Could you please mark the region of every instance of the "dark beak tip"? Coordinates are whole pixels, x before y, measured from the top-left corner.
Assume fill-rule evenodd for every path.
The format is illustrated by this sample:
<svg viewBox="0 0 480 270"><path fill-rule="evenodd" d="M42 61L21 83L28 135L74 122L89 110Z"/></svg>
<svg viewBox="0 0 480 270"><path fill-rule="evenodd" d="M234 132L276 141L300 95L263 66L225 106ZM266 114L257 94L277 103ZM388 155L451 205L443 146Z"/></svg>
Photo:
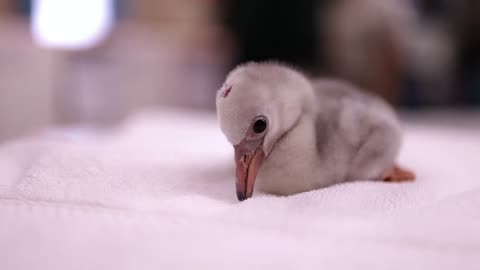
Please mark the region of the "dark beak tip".
<svg viewBox="0 0 480 270"><path fill-rule="evenodd" d="M246 193L245 195L243 192L237 192L236 195L237 193L237 197L239 201L243 201L247 199Z"/></svg>

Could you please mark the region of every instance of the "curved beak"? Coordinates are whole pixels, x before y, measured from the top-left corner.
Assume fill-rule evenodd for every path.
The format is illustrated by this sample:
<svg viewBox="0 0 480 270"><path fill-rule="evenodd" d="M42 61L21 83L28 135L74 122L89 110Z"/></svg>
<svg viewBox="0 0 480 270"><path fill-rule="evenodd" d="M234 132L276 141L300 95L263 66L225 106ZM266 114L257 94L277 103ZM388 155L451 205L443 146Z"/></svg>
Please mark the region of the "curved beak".
<svg viewBox="0 0 480 270"><path fill-rule="evenodd" d="M262 163L265 157L265 154L262 148L263 138L260 138L255 140L249 141L245 139L237 145L234 146L235 151L236 173L236 191L238 199L242 201L251 197L253 193L254 185L258 170Z"/></svg>

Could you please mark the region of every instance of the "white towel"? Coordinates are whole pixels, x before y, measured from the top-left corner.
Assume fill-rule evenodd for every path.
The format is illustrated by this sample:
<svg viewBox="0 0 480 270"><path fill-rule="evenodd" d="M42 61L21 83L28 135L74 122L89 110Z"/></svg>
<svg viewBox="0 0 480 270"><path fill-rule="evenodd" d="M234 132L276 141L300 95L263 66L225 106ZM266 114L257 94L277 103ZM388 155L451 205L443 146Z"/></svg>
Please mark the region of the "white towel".
<svg viewBox="0 0 480 270"><path fill-rule="evenodd" d="M0 146L0 269L252 269L363 269L480 269L480 181L477 171L480 164L480 130L413 124L407 125L406 141L399 162L417 172L417 181L409 183L354 182L286 197L255 193L253 198L242 202L236 200L234 188L233 148L227 143L217 126L214 115L183 112L144 113L133 117L122 126L99 134L79 133L70 128L65 132L52 132Z"/></svg>

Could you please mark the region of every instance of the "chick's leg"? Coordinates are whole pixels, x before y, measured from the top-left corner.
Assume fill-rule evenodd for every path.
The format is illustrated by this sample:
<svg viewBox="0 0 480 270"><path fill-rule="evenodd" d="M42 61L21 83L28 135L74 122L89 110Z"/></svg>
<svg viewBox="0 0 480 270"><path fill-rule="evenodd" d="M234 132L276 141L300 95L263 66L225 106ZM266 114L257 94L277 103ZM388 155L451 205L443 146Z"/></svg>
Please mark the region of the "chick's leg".
<svg viewBox="0 0 480 270"><path fill-rule="evenodd" d="M406 169L402 168L397 165L394 165L394 166L385 172L382 177L383 181L390 182L398 182L411 181L415 180L415 175L413 172Z"/></svg>

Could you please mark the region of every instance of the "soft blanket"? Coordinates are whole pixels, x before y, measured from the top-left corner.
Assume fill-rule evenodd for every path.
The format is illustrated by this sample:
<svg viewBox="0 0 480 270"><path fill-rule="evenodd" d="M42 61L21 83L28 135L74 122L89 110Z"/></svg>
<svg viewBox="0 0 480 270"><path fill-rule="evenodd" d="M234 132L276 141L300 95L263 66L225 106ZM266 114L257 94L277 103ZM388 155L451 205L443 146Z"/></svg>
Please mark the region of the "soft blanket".
<svg viewBox="0 0 480 270"><path fill-rule="evenodd" d="M162 111L138 114L114 129L99 131L74 127L50 130L34 136L0 145L0 269L296 269L480 269L480 128L472 126L475 121L465 125L450 125L441 121L417 121L415 117L407 118L405 142L399 163L417 172L417 181L407 183L388 183L361 181L344 184L287 197L278 197L257 192L252 199L238 203L234 189L233 149L220 132L213 114L193 112Z"/></svg>

